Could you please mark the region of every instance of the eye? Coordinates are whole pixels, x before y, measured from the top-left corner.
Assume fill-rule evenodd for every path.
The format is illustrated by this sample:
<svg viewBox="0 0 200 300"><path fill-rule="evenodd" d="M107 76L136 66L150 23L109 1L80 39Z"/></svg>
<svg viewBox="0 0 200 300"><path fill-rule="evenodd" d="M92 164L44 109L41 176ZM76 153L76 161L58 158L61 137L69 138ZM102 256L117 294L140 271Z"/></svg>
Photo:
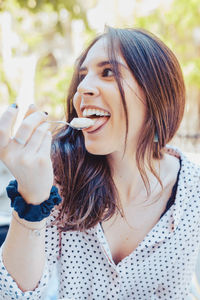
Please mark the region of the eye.
<svg viewBox="0 0 200 300"><path fill-rule="evenodd" d="M82 73L79 73L78 78L80 83L84 78L85 78L86 74Z"/></svg>
<svg viewBox="0 0 200 300"><path fill-rule="evenodd" d="M110 68L105 68L102 72L102 76L105 77L109 77L114 76L114 73L112 69Z"/></svg>

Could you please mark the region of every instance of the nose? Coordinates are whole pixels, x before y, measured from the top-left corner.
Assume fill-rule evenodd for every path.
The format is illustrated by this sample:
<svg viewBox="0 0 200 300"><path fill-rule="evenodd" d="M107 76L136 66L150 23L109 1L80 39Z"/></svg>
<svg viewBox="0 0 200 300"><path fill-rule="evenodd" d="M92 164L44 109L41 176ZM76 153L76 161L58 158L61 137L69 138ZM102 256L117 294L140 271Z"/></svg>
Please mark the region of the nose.
<svg viewBox="0 0 200 300"><path fill-rule="evenodd" d="M92 76L88 74L84 78L79 84L77 90L78 92L81 96L85 96L94 97L99 95L99 89L95 81L95 78Z"/></svg>

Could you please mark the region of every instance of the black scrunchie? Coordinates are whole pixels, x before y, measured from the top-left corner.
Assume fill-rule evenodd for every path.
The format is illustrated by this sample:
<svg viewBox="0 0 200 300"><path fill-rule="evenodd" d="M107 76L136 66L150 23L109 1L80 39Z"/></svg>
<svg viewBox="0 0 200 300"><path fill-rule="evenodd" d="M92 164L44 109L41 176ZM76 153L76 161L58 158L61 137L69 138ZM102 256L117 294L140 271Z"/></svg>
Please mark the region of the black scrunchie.
<svg viewBox="0 0 200 300"><path fill-rule="evenodd" d="M20 218L33 222L37 222L49 216L51 211L54 206L59 204L62 200L58 192L58 191L57 187L53 186L50 193L50 197L39 205L30 204L26 203L26 202L18 191L17 188L18 188L18 184L16 180L14 180L9 182L9 184L6 189L8 197L11 199L11 207L13 207L15 211L17 211Z"/></svg>

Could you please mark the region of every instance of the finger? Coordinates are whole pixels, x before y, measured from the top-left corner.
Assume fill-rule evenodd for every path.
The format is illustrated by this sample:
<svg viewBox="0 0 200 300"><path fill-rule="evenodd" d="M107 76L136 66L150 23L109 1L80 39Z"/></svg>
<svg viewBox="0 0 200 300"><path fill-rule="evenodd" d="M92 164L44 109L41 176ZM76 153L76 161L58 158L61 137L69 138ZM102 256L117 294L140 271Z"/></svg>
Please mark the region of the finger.
<svg viewBox="0 0 200 300"><path fill-rule="evenodd" d="M38 151L45 136L50 127L50 124L46 122L45 122L40 125L39 125L32 135L28 142L26 146L26 151L31 152L36 152Z"/></svg>
<svg viewBox="0 0 200 300"><path fill-rule="evenodd" d="M31 114L23 120L15 136L15 139L13 139L14 142L21 141L21 144L26 144L38 126L47 120L47 115L44 113L40 111L38 111ZM20 145L20 142L19 143Z"/></svg>
<svg viewBox="0 0 200 300"><path fill-rule="evenodd" d="M9 106L0 118L0 147L5 147L8 143L10 139L11 132L16 120L18 111L18 107L13 105Z"/></svg>
<svg viewBox="0 0 200 300"><path fill-rule="evenodd" d="M35 104L31 104L28 108L28 109L24 117L24 119L30 115L31 114L37 111L39 111L39 109ZM45 111L44 113L48 115L47 111L46 113Z"/></svg>
<svg viewBox="0 0 200 300"><path fill-rule="evenodd" d="M48 130L45 136L44 137L40 147L38 151L38 154L50 156L51 151L52 135L50 131Z"/></svg>
<svg viewBox="0 0 200 300"><path fill-rule="evenodd" d="M28 108L28 109L24 117L24 119L30 115L31 114L39 110L36 106L35 104L31 104Z"/></svg>

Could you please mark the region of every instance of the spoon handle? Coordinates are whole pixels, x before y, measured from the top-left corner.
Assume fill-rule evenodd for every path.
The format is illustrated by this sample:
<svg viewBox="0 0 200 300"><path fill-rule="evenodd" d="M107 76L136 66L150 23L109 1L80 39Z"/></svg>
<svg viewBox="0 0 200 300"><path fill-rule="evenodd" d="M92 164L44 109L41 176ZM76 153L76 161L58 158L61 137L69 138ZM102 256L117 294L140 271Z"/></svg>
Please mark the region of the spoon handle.
<svg viewBox="0 0 200 300"><path fill-rule="evenodd" d="M66 124L70 125L68 122L64 121L46 121L49 123L53 123L62 124Z"/></svg>
<svg viewBox="0 0 200 300"><path fill-rule="evenodd" d="M69 126L74 129L79 130L81 130L88 127L77 127L73 126L69 123L65 121L48 121L46 122L57 124L64 124Z"/></svg>

